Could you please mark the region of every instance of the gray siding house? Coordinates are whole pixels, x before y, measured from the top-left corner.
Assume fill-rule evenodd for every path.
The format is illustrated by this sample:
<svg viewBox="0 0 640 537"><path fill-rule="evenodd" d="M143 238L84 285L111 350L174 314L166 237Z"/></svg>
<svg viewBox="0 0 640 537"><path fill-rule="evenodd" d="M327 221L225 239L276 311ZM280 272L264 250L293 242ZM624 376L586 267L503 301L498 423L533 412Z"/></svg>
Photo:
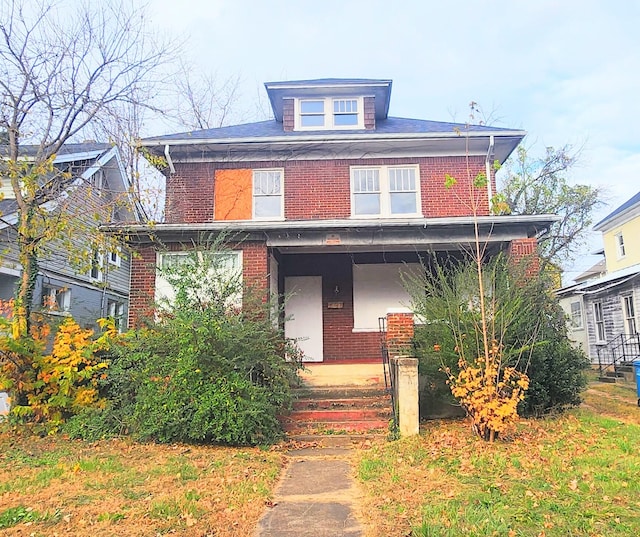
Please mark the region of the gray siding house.
<svg viewBox="0 0 640 537"><path fill-rule="evenodd" d="M39 259L39 268L33 300L34 309L53 317L71 315L82 327L95 327L97 318L113 316L121 329L126 328L130 281L130 257L123 246L115 251L103 251L88 244L87 237L77 236L52 245L47 255ZM54 167L70 171L74 179L69 190L64 193L67 210L73 210L75 218L84 216L95 226L108 222L135 222L139 220L135 206L129 195L130 185L117 147L103 143L66 144L56 156ZM3 195L0 201L0 299L7 300L14 296L21 269L18 259L15 225L17 221L16 204L12 190L7 181L3 181L0 188ZM80 269L69 260L84 250L90 257L88 270ZM65 209L54 205L50 210L52 215ZM27 159L31 148L26 145L23 149ZM95 221L97 214L103 214L103 221Z"/></svg>

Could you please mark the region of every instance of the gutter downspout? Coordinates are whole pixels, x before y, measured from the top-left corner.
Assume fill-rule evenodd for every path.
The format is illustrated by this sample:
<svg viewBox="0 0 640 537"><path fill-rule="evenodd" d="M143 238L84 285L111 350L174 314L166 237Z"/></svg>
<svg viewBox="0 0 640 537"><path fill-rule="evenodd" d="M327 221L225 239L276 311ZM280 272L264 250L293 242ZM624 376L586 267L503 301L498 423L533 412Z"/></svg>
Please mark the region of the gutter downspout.
<svg viewBox="0 0 640 537"><path fill-rule="evenodd" d="M493 195L491 179L491 170L492 166L491 159L494 149L494 136L490 134L489 141L489 145L485 161L486 172L487 182L487 191L489 207L489 214L491 214L491 206Z"/></svg>
<svg viewBox="0 0 640 537"><path fill-rule="evenodd" d="M175 172L175 168L172 160L170 155L169 148L170 147L167 143L164 148L164 154L165 156L170 169L170 171L173 175Z"/></svg>

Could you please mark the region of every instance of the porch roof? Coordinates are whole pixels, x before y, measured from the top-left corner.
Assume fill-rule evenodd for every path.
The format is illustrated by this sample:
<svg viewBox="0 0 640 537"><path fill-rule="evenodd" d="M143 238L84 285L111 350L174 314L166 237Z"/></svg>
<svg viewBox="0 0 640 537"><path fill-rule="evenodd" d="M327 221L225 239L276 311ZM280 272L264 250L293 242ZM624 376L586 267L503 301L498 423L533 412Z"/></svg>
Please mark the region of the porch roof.
<svg viewBox="0 0 640 537"><path fill-rule="evenodd" d="M640 263L626 268L613 272L599 278L586 281L588 282L574 284L558 290L556 293L560 296L570 295L574 294L587 295L595 294L620 286L637 277L640 276Z"/></svg>
<svg viewBox="0 0 640 537"><path fill-rule="evenodd" d="M474 225L477 220L481 242L498 245L520 238L541 236L558 217L554 215L536 215L429 218L417 218L397 220L358 219L315 220L270 222L260 221L225 221L202 223L163 223L148 225L113 225L102 228L107 232L122 234L133 244L148 244L162 242L196 241L207 234L228 234L230 240L262 240L269 246L285 251L338 251L413 250L419 247L426 249L442 250L457 249L474 241Z"/></svg>

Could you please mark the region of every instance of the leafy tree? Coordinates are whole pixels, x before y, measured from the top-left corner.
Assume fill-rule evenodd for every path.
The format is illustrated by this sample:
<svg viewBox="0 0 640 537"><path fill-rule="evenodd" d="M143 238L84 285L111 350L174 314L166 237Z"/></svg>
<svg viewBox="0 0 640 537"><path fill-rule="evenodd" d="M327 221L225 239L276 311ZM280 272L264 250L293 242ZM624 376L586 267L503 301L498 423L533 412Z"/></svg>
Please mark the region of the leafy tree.
<svg viewBox="0 0 640 537"><path fill-rule="evenodd" d="M167 57L168 46L156 41L149 31L144 9L130 9L128 3L119 1L68 3L29 2L22 0L8 0L0 8L0 129L7 132L7 142L0 166L0 179L11 184L17 207L18 220L15 225L22 274L16 295L16 319L19 337L27 336L38 261L51 243L76 233L71 220L63 210L51 218L51 204L60 203L75 179L74 171L54 166L55 156L64 144L83 134L89 123L105 118L116 108L124 106L144 106L157 81L156 76ZM84 226L82 232L90 235L96 226L94 221L92 226ZM32 145L25 160L24 144Z"/></svg>
<svg viewBox="0 0 640 537"><path fill-rule="evenodd" d="M534 158L526 148L520 146L502 169L501 193L513 214L529 215L540 214L557 214L560 218L538 242L542 270L550 264L559 267L564 262L572 259L584 244L589 229L593 222L593 214L603 203L601 189L588 185L579 184L573 185L569 183L567 177L579 160L579 151L574 151L571 146L566 145L560 148L547 147L544 156L540 158Z"/></svg>

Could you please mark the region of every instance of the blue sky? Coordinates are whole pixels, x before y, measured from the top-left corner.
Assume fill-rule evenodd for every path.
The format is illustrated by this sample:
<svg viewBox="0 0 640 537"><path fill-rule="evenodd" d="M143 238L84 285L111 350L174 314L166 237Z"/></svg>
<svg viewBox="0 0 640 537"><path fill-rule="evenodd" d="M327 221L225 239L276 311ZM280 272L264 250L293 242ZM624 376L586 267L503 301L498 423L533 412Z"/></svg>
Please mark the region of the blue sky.
<svg viewBox="0 0 640 537"><path fill-rule="evenodd" d="M440 3L430 0L315 0L150 0L149 11L152 21L167 33L184 38L186 50L197 67L216 73L220 79L240 74L243 107L250 110L259 95L265 107L264 81L333 77L389 78L394 80L390 115L444 121L467 121L469 101L477 101L498 126L521 128L529 133L525 142L533 153L541 154L546 146L572 145L583 148L580 163L573 171L569 180L604 187L609 205L596 216L597 220L640 190L640 2L625 0L544 0L530 1L448 0ZM597 259L584 256L568 269L567 281L587 268ZM601 244L595 234L589 249Z"/></svg>

